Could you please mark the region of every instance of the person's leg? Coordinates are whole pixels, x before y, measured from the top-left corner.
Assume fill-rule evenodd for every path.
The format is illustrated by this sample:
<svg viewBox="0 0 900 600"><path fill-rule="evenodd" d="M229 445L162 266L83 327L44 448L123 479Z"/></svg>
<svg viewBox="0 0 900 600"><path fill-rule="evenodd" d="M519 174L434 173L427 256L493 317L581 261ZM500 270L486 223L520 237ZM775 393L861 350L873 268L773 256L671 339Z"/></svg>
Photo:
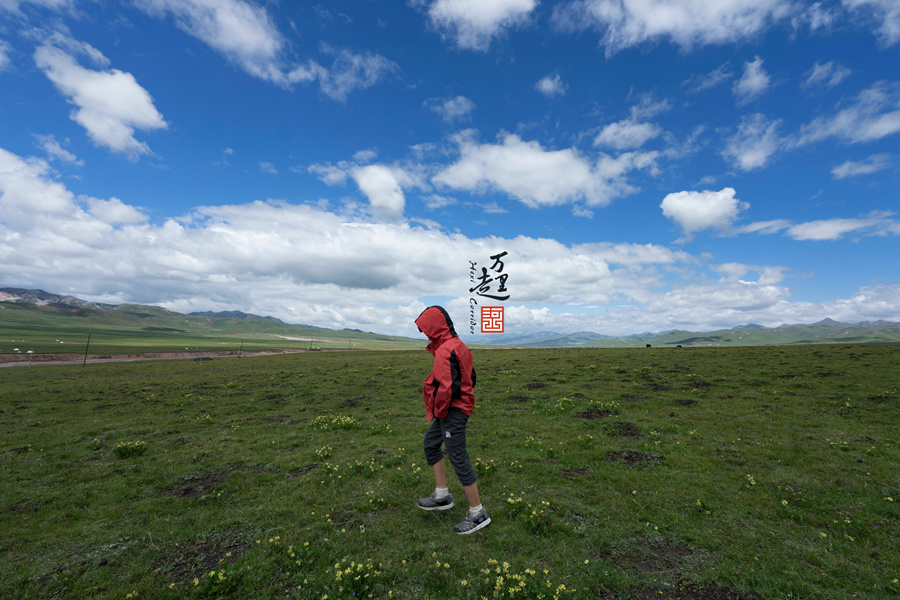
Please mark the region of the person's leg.
<svg viewBox="0 0 900 600"><path fill-rule="evenodd" d="M435 481L435 487L439 489L446 489L448 486L446 476L445 462L442 456L440 460L432 465L433 473ZM476 490L476 496L477 494L477 488Z"/></svg>
<svg viewBox="0 0 900 600"><path fill-rule="evenodd" d="M447 488L445 464L441 447L443 440L443 428L440 419L435 419L425 436L423 444L426 460L432 468L435 481L435 490L430 497L418 499L417 506L424 510L445 510L454 507L453 499Z"/></svg>
<svg viewBox="0 0 900 600"><path fill-rule="evenodd" d="M464 490L470 507L471 508L481 507L481 503L479 495L477 481L470 485L464 486Z"/></svg>

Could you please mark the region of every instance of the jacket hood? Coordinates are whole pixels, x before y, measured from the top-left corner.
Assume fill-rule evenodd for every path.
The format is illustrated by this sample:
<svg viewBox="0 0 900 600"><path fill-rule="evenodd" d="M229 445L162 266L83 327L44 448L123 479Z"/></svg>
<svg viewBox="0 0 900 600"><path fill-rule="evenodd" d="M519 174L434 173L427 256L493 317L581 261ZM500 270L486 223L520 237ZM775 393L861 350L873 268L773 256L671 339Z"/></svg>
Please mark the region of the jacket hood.
<svg viewBox="0 0 900 600"><path fill-rule="evenodd" d="M444 308L440 306L433 306L425 309L416 320L415 323L421 332L422 332L431 340L428 349L432 351L432 346L437 347L452 338L458 337L450 317Z"/></svg>

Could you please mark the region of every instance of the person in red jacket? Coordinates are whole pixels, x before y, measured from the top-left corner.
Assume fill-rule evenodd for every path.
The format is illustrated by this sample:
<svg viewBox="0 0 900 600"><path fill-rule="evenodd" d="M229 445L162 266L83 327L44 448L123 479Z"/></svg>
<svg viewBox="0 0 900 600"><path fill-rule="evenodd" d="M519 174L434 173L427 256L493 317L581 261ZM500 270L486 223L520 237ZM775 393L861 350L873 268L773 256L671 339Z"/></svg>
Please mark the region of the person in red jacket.
<svg viewBox="0 0 900 600"><path fill-rule="evenodd" d="M454 507L453 499L448 489L444 458L441 445L446 446L447 454L464 489L470 508L465 520L453 528L457 534L470 534L487 526L491 521L480 501L476 475L470 461L466 446L466 424L473 411L476 376L471 352L458 337L450 317L441 306L432 306L424 310L415 322L420 331L430 339L427 349L434 357L434 365L423 386L423 394L426 410L426 420L433 421L424 438L424 449L427 462L432 468L436 486L433 495L417 500L417 506L426 511L445 510Z"/></svg>

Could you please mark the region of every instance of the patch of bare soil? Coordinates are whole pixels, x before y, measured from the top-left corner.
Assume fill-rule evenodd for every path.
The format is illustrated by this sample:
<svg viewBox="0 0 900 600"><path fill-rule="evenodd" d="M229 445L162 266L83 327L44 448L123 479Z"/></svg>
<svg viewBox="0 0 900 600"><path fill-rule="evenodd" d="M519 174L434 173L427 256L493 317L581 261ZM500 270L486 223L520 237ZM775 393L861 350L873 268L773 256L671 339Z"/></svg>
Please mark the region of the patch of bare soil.
<svg viewBox="0 0 900 600"><path fill-rule="evenodd" d="M210 572L235 563L237 559L253 547L255 532L249 528L235 527L200 536L189 543L178 546L155 564L155 570L166 575L167 580L171 580L189 586L195 578L202 578Z"/></svg>
<svg viewBox="0 0 900 600"><path fill-rule="evenodd" d="M611 410L595 408L590 408L583 411L574 414L573 417L588 420L594 420L606 417L613 414Z"/></svg>
<svg viewBox="0 0 900 600"><path fill-rule="evenodd" d="M184 477L182 482L168 489L163 495L181 498L187 498L200 497L211 492L217 487L226 481L231 475L230 471L214 471L203 474Z"/></svg>
<svg viewBox="0 0 900 600"><path fill-rule="evenodd" d="M588 468L582 468L574 467L572 468L563 469L563 476L568 479L571 479L585 475L588 473Z"/></svg>
<svg viewBox="0 0 900 600"><path fill-rule="evenodd" d="M654 463L662 462L666 459L661 455L629 450L623 450L621 451L608 451L606 454L606 459L608 463L621 463L632 468L652 465Z"/></svg>
<svg viewBox="0 0 900 600"><path fill-rule="evenodd" d="M604 429L607 435L615 437L621 437L638 438L642 437L638 428L634 423L628 422L616 422L605 425Z"/></svg>

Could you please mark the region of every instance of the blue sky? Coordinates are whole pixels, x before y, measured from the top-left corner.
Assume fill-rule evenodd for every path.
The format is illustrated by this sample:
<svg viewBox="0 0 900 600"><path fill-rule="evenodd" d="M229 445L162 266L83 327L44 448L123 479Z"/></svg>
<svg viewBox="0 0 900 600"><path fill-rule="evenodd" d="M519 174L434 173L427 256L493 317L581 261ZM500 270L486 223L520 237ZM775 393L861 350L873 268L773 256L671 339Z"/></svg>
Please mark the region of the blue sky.
<svg viewBox="0 0 900 600"><path fill-rule="evenodd" d="M472 300L505 307L507 333L588 331L616 335L677 329L709 330L751 323L773 326L832 318L843 321L900 320L900 192L900 5L894 0L717 0L446 0L293 2L229 0L0 0L0 287L38 288L104 302L156 304L178 311L239 310L319 326L418 336L412 321L428 304L443 303L466 336ZM508 300L489 302L471 291L470 267L491 268L496 253L502 252Z"/></svg>

